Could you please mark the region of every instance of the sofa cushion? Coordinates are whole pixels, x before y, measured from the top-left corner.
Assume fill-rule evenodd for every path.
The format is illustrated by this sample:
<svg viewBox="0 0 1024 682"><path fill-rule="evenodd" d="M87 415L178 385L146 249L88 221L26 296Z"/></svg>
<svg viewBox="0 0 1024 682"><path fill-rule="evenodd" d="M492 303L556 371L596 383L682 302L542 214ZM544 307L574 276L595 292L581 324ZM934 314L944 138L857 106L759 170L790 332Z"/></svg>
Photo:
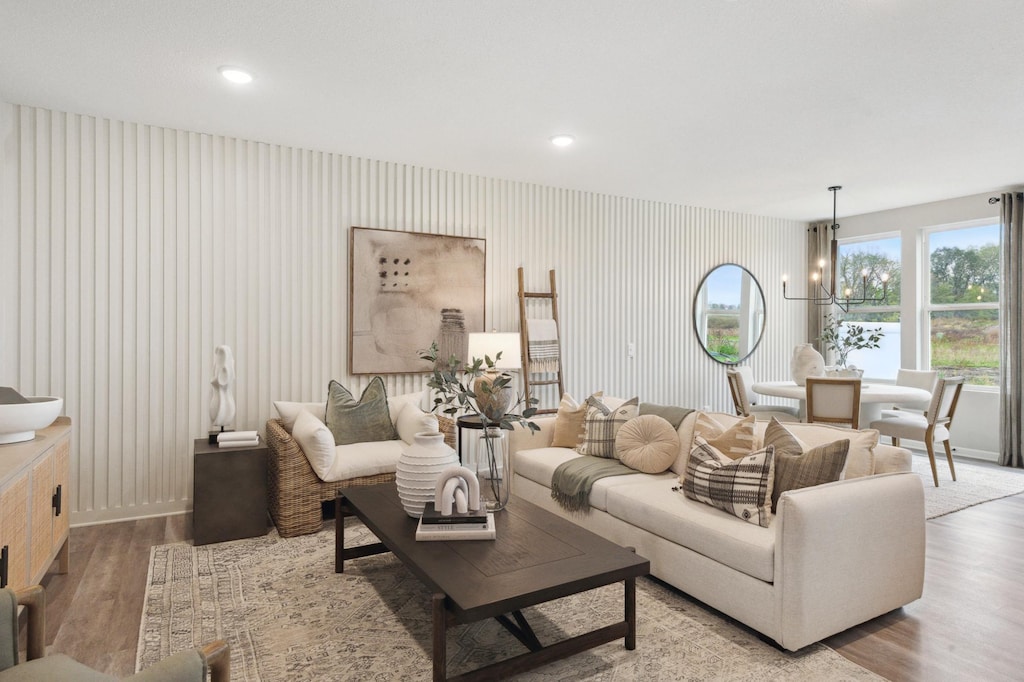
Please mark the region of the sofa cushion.
<svg viewBox="0 0 1024 682"><path fill-rule="evenodd" d="M392 423L397 423L401 411L405 404L411 403L424 412L429 412L432 406L424 407L427 390L413 392L387 397L387 401L389 413Z"/></svg>
<svg viewBox="0 0 1024 682"><path fill-rule="evenodd" d="M515 455L513 467L516 474L550 489L552 478L557 467L568 460L581 457L575 450L564 448L545 447L518 451ZM592 487L588 503L590 507L607 511L607 495L609 490L615 486L633 484L644 481L659 480L670 483L675 481L675 476L670 473L656 474L645 474L639 473L620 476L612 476L600 479Z"/></svg>
<svg viewBox="0 0 1024 682"><path fill-rule="evenodd" d="M336 448L334 436L322 421L309 412L304 410L299 413L292 430L292 435L318 477L322 480L326 480L335 461L336 455Z"/></svg>
<svg viewBox="0 0 1024 682"><path fill-rule="evenodd" d="M652 414L638 416L622 425L617 434L615 448L618 459L628 467L646 473L659 473L667 470L674 460L679 451L679 437L675 429L665 418Z"/></svg>
<svg viewBox="0 0 1024 682"><path fill-rule="evenodd" d="M274 401L273 404L279 415L279 422L286 432L291 433L296 419L299 413L304 410L310 412L321 422L325 421L326 407L326 402L302 402Z"/></svg>
<svg viewBox="0 0 1024 682"><path fill-rule="evenodd" d="M386 390L382 379L378 376L371 380L357 402L351 392L339 383L333 380L329 383L325 423L334 435L336 445L344 445L397 439L398 435L388 409Z"/></svg>
<svg viewBox="0 0 1024 682"><path fill-rule="evenodd" d="M773 446L775 457L775 481L772 493L772 513L776 512L779 498L783 492L833 482L838 480L845 466L850 444L849 438L804 450L798 440L773 417L766 430L764 442L765 447Z"/></svg>
<svg viewBox="0 0 1024 682"><path fill-rule="evenodd" d="M587 408L584 437L576 449L579 454L609 458L615 458L615 437L619 428L627 421L637 416L639 402L637 397L616 405L612 398L606 399L593 395L586 399Z"/></svg>
<svg viewBox="0 0 1024 682"><path fill-rule="evenodd" d="M419 408L417 403L406 402L401 404L395 424L396 430L400 439L407 444L412 444L415 434L422 432L438 433L439 429L439 420L435 415L426 413Z"/></svg>
<svg viewBox="0 0 1024 682"><path fill-rule="evenodd" d="M366 442L335 446L335 461L323 480L331 482L395 472L398 460L407 444L395 438L394 440Z"/></svg>
<svg viewBox="0 0 1024 682"><path fill-rule="evenodd" d="M631 477L631 484L610 487L606 493L607 512L617 518L760 580L772 582L774 577L775 530L745 522L721 510L687 498L672 488L678 488L672 480L653 480L651 476Z"/></svg>
<svg viewBox="0 0 1024 682"><path fill-rule="evenodd" d="M574 448L580 443L584 434L584 422L587 410L586 400L583 404L577 403L570 393L565 393L561 398L553 428L552 446ZM598 391L594 396L600 397L604 394Z"/></svg>
<svg viewBox="0 0 1024 682"><path fill-rule="evenodd" d="M774 448L770 446L734 461L709 444L700 436L696 436L682 488L686 497L719 508L747 521L767 528L771 520L771 494L774 483Z"/></svg>

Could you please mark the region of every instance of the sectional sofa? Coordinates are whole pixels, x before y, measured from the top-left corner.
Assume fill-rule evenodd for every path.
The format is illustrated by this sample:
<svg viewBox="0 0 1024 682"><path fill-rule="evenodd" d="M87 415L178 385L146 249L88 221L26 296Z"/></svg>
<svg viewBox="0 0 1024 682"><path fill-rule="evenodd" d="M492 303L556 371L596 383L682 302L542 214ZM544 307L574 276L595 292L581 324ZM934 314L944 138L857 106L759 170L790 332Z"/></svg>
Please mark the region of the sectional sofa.
<svg viewBox="0 0 1024 682"><path fill-rule="evenodd" d="M639 473L602 478L591 489L588 512L568 512L551 498L551 477L560 463L579 456L572 448L550 447L555 416L534 419L541 429L537 434L517 429L510 438L513 455L513 494L560 515L619 544L632 547L651 561L651 574L794 651L918 599L922 595L925 551L925 516L922 480L910 470L910 451L877 443L877 432L866 430L858 432L815 424L785 424L808 447L851 437L851 448L843 480L783 493L767 529L686 497L677 490L693 441L694 412L678 425L679 455L669 470L658 474ZM725 426L738 419L732 415L713 414ZM758 422L754 438L764 438L765 422Z"/></svg>

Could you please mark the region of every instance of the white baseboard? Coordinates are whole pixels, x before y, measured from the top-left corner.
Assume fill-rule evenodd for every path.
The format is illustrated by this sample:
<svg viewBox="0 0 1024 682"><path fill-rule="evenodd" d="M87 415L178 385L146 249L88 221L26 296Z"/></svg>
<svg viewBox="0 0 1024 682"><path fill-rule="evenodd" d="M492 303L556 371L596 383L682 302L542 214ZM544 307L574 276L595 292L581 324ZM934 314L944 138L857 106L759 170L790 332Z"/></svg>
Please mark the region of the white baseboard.
<svg viewBox="0 0 1024 682"><path fill-rule="evenodd" d="M995 452L974 449L954 446L952 449L954 457L959 458L971 459L993 463L997 463L999 458L999 454ZM923 442L901 439L901 446L910 449L916 454L927 456L927 451ZM936 458L945 458L944 448L938 443L935 448ZM883 437L880 442L888 444L888 437Z"/></svg>
<svg viewBox="0 0 1024 682"><path fill-rule="evenodd" d="M70 523L71 527L77 527L137 520L183 514L191 512L191 500L180 500L177 501L119 508L76 512L72 512Z"/></svg>

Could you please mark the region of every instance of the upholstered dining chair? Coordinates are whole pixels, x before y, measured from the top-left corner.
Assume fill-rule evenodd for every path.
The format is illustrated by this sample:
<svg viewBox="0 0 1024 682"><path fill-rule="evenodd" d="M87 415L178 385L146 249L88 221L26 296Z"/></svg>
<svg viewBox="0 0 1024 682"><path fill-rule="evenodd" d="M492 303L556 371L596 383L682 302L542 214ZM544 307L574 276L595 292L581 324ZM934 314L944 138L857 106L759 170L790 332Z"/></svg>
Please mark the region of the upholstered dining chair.
<svg viewBox="0 0 1024 682"><path fill-rule="evenodd" d="M68 680L83 682L117 681L114 677L99 673L62 654L45 656L45 591L40 585L14 591L8 588L0 589L0 682L7 680L50 682ZM203 647L177 653L126 679L138 682L205 682L209 671L211 682L230 682L230 652L228 644L222 640L217 640ZM18 605L26 606L27 613L27 634L26 661L19 663L19 626Z"/></svg>
<svg viewBox="0 0 1024 682"><path fill-rule="evenodd" d="M748 366L737 366L726 370L727 379L737 415L744 417L754 415L756 420L770 420L773 416L781 422L792 422L799 421L799 408L794 406L776 405L761 405L757 403L758 396L751 389L753 382L753 376L752 369Z"/></svg>
<svg viewBox="0 0 1024 682"><path fill-rule="evenodd" d="M847 425L853 429L859 429L860 407L861 379L817 377L807 377L806 382L806 421L842 425Z"/></svg>
<svg viewBox="0 0 1024 682"><path fill-rule="evenodd" d="M929 458L935 486L939 486L934 450L934 442L943 442L953 482L956 478L950 443L950 429L964 381L964 377L949 377L938 380L934 389L932 399L924 415L920 415L907 412L899 416L872 421L870 427L878 430L881 435L890 436L893 444L898 446L901 438L905 438L924 442Z"/></svg>
<svg viewBox="0 0 1024 682"><path fill-rule="evenodd" d="M932 394L939 374L936 370L915 370L902 368L898 370L895 385L922 389ZM908 412L923 415L930 401L899 403L889 409L882 409L881 414L882 418L889 418L903 416Z"/></svg>

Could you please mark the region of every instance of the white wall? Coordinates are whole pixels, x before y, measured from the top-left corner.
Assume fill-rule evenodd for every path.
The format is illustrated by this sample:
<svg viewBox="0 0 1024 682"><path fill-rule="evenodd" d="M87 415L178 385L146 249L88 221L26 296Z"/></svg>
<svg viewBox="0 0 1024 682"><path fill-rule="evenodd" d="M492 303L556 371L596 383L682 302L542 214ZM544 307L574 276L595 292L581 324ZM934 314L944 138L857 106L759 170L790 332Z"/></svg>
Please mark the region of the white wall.
<svg viewBox="0 0 1024 682"><path fill-rule="evenodd" d="M213 347L228 343L236 355L238 428L262 429L274 399L322 400L331 377L360 392L369 378L347 376L348 237L352 225L487 238L487 324L505 332L517 330L516 267L525 265L529 289L546 290L548 269L557 269L569 391L582 395L598 389L647 401L726 409L729 405L723 368L704 356L692 332L691 303L703 273L724 261L746 265L766 288L767 335L752 359L760 378L786 377L791 348L805 336L803 307L783 301L777 284L783 272L798 272L804 261L804 223L579 192L26 107L3 105L4 169L3 245L13 275L5 273L0 385L13 385L25 393L62 395L74 424L72 517L75 524L185 510L192 491L192 441L206 432ZM412 391L426 385L423 374L386 377L389 393ZM626 347L635 341L637 358L628 361Z"/></svg>
<svg viewBox="0 0 1024 682"><path fill-rule="evenodd" d="M911 295L913 284L921 282L921 229L982 219L999 220L999 205L990 205L987 199L1000 193L994 192L843 218L838 236L843 239L878 234L897 234L901 235L903 290L901 318L904 322L901 340L901 367L923 368L921 357L923 321L918 313L916 298ZM952 444L958 454L993 461L998 460L999 444L999 395L997 389L978 387L963 389L954 422Z"/></svg>

